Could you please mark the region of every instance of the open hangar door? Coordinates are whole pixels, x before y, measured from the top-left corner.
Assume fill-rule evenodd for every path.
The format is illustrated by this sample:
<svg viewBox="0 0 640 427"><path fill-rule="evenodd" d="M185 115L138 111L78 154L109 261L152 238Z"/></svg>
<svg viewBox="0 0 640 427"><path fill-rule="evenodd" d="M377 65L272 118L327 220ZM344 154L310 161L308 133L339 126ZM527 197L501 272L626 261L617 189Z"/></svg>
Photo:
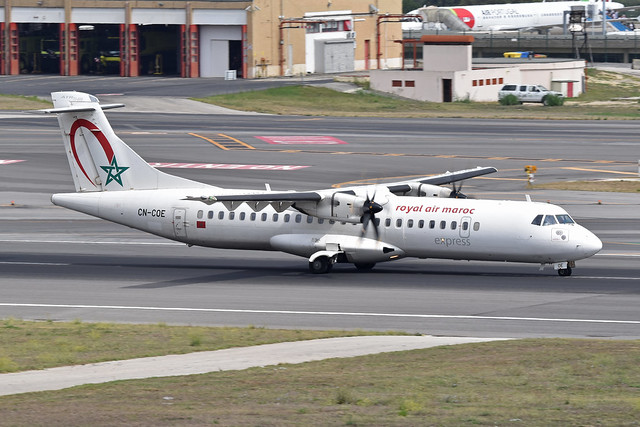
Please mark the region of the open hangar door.
<svg viewBox="0 0 640 427"><path fill-rule="evenodd" d="M121 60L120 49L120 26L116 24L78 24L80 55L79 73L84 75L91 74L120 74L120 64Z"/></svg>
<svg viewBox="0 0 640 427"><path fill-rule="evenodd" d="M19 72L22 74L60 74L60 24L54 23L18 23L19 43Z"/></svg>
<svg viewBox="0 0 640 427"><path fill-rule="evenodd" d="M180 39L181 41L180 25L139 25L138 30L140 42L140 75L180 75Z"/></svg>

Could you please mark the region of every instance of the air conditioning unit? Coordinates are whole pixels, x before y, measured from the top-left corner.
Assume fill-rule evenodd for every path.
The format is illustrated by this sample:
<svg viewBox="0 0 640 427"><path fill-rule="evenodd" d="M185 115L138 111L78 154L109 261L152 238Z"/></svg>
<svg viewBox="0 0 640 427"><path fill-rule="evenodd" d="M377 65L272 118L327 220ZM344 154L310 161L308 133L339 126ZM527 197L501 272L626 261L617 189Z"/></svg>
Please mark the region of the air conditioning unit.
<svg viewBox="0 0 640 427"><path fill-rule="evenodd" d="M355 31L351 31L346 33L346 38L349 39L355 39L356 37L356 33Z"/></svg>

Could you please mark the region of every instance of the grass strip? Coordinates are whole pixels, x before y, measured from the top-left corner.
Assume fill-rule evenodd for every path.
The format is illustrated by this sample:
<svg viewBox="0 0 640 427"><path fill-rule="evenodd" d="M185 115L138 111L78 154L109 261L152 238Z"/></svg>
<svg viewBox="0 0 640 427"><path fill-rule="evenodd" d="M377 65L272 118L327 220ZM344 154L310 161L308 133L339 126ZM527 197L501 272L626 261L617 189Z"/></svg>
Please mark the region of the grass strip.
<svg viewBox="0 0 640 427"><path fill-rule="evenodd" d="M215 350L227 348L322 338L368 335L383 335L387 333L360 331L275 330L258 327L241 328L231 327L197 327L168 326L164 324L138 325L105 323L63 322L54 322L50 321L34 322L11 319L6 319L0 322L0 373L12 372L105 361ZM398 335L403 333L393 332Z"/></svg>
<svg viewBox="0 0 640 427"><path fill-rule="evenodd" d="M602 120L619 119L624 120L640 118L640 104L637 100L619 101L612 101L612 99L622 97L629 98L640 97L640 79L634 76L591 69L587 69L587 83L588 91L577 98L568 100L563 106L545 107L539 104L528 104L509 106L503 106L496 102L471 102L465 100L449 103L422 102L368 91L353 93L341 93L323 87L307 86L290 86L257 91L213 96L196 100L238 110L284 115L343 116L407 117L420 118L455 117L464 118L516 119L563 119Z"/></svg>
<svg viewBox="0 0 640 427"><path fill-rule="evenodd" d="M279 365L234 372L222 372L193 376L126 381L80 387L59 391L0 397L0 419L3 425L226 425L230 426L249 425L272 426L299 425L461 426L466 425L567 426L590 425L633 426L640 418L640 341L549 339L520 340L450 346L345 359L335 359L296 365Z"/></svg>
<svg viewBox="0 0 640 427"><path fill-rule="evenodd" d="M615 192L636 193L640 193L640 180L636 181L612 180L608 180L604 181L579 181L557 182L538 184L533 185L531 188L539 189L560 190L581 191L604 192Z"/></svg>
<svg viewBox="0 0 640 427"><path fill-rule="evenodd" d="M34 96L0 95L0 110L28 110L50 108L52 107L52 102L42 100L39 98Z"/></svg>

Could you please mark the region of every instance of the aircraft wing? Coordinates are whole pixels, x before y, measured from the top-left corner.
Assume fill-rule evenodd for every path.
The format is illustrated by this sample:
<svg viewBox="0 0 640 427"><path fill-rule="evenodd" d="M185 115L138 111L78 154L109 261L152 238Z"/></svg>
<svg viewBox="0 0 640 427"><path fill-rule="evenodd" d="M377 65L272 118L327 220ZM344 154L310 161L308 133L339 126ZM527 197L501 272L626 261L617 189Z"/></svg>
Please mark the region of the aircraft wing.
<svg viewBox="0 0 640 427"><path fill-rule="evenodd" d="M439 186L472 178L497 172L497 169L493 167L479 167L471 169L463 170L452 172L447 172L443 174L410 180L402 182L387 184L389 191L395 194L405 193L411 190L412 188L411 184L426 184Z"/></svg>
<svg viewBox="0 0 640 427"><path fill-rule="evenodd" d="M320 201L323 197L317 192L263 192L265 193L247 194L226 194L214 196L205 196L197 197L187 196L184 200L191 200L200 201L206 204L212 204L216 202L281 202Z"/></svg>

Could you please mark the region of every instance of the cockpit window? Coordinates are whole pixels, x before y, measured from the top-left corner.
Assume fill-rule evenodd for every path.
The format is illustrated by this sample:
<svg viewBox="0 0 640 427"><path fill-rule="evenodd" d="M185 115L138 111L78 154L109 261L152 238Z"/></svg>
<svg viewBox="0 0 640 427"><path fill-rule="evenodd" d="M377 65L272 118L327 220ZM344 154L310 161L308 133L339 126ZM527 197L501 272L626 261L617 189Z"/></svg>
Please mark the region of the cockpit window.
<svg viewBox="0 0 640 427"><path fill-rule="evenodd" d="M543 216L544 215L537 215L534 219L531 224L534 225L540 226L542 222Z"/></svg>
<svg viewBox="0 0 640 427"><path fill-rule="evenodd" d="M558 221L558 223L563 224L573 224L574 222L574 221L569 215L565 214L561 215L556 215L556 217Z"/></svg>
<svg viewBox="0 0 640 427"><path fill-rule="evenodd" d="M555 216L551 215L546 215L543 222L543 226L552 225L558 224L557 223Z"/></svg>

